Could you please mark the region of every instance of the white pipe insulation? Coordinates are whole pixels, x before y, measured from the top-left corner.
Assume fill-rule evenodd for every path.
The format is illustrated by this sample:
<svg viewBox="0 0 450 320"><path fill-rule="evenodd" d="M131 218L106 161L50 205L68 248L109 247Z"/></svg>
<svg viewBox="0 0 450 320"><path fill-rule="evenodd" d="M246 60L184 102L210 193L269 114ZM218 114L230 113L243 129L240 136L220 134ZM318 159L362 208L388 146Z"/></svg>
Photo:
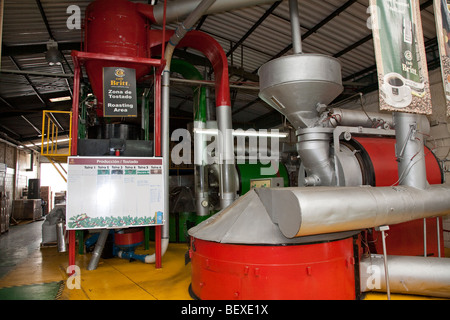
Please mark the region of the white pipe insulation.
<svg viewBox="0 0 450 320"><path fill-rule="evenodd" d="M387 260L389 276L389 290L393 293L431 296L445 298L450 298L450 259L446 258L425 257L401 256L388 255ZM383 255L373 254L361 259L360 264L360 280L361 292L386 292L387 290Z"/></svg>
<svg viewBox="0 0 450 320"><path fill-rule="evenodd" d="M287 238L362 229L405 222L422 218L436 217L450 214L450 186L444 185L432 185L423 190L407 186L379 187L364 186L358 187L316 187L267 189L263 188L256 190L260 197L270 199L266 208L275 223L277 223L281 231Z"/></svg>

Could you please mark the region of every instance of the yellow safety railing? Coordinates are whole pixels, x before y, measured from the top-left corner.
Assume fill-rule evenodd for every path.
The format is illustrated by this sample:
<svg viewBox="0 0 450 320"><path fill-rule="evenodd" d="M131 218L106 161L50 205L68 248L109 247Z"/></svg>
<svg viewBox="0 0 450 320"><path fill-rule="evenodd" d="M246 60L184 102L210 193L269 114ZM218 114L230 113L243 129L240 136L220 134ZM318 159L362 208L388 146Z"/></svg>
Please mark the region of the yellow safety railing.
<svg viewBox="0 0 450 320"><path fill-rule="evenodd" d="M61 162L67 162L67 157L70 156L71 145L72 139L71 135L72 131L72 112L67 111L43 110L42 127L41 155L47 157L66 182L67 180L61 171L56 167L55 162L59 163L60 168L65 172L64 168L61 166ZM66 114L69 118L69 136L68 140L69 144L68 151L62 153L58 150L59 134L59 126L54 114Z"/></svg>

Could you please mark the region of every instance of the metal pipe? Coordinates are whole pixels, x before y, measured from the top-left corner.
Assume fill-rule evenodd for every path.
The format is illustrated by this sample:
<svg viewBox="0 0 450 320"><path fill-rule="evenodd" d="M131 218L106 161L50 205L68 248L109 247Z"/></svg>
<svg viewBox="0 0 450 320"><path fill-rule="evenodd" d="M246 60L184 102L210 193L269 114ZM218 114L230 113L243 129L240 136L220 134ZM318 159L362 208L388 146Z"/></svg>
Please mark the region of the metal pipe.
<svg viewBox="0 0 450 320"><path fill-rule="evenodd" d="M391 293L421 295L446 298L450 298L450 259L446 258L434 258L388 255L389 281L390 289ZM360 280L361 292L368 292L372 291L381 292L386 292L386 285L384 269L384 259L382 255L374 254L362 258L360 262Z"/></svg>
<svg viewBox="0 0 450 320"><path fill-rule="evenodd" d="M56 226L57 244L58 252L66 252L65 229L64 231L64 223L61 218L60 220L58 220L55 226Z"/></svg>
<svg viewBox="0 0 450 320"><path fill-rule="evenodd" d="M191 12L184 22L179 25L170 39L165 51L164 56L166 63L162 76L162 93L161 97L162 101L162 154L164 166L166 169L164 175L165 196L164 199L164 212L169 213L169 166L170 168L169 155L170 151L169 148L170 138L169 125L170 103L170 67L174 49L187 32L204 13L207 8L215 1L213 0L203 0L195 10ZM162 228L161 257L165 254L169 244L169 219L166 220ZM156 260L156 253L147 257L146 256L146 263L154 263Z"/></svg>
<svg viewBox="0 0 450 320"><path fill-rule="evenodd" d="M87 270L94 270L97 268L99 260L103 250L109 233L109 229L102 229L99 236L93 252L92 255L91 259L87 268Z"/></svg>
<svg viewBox="0 0 450 320"><path fill-rule="evenodd" d="M378 229L382 231L382 240L383 252L384 264L385 278L387 297L389 301L391 299L390 294L389 271L388 273L388 269L387 253L386 248L386 240L385 242L386 236L385 231L388 230L389 230L389 226L383 226Z"/></svg>
<svg viewBox="0 0 450 320"><path fill-rule="evenodd" d="M277 222L282 233L288 238L311 235L369 228L385 225L390 225L413 220L446 215L450 213L450 185L432 185L423 190L408 186L378 187L365 186L357 187L334 187L262 189L257 190L260 197L271 199L271 206L266 208L271 217L275 216L274 222ZM343 201L343 199L351 199L351 201Z"/></svg>
<svg viewBox="0 0 450 320"><path fill-rule="evenodd" d="M290 19L291 21L291 30L292 34L293 50L294 54L301 54L302 52L302 42L301 35L300 22L299 17L298 4L297 0L289 0Z"/></svg>
<svg viewBox="0 0 450 320"><path fill-rule="evenodd" d="M276 0L216 0L215 3L205 10L202 14L211 14L233 10L241 8L273 3ZM184 0L182 1L175 1L167 4L166 19L166 23L180 21L197 7L198 7L201 0ZM151 22L161 25L163 21L164 5L161 3L154 6L143 4L137 4L139 11L144 15L149 18Z"/></svg>
<svg viewBox="0 0 450 320"><path fill-rule="evenodd" d="M328 118L331 117L329 120L330 124L334 127L338 125L341 126L353 126L357 127L359 126L371 128L376 127L376 128L381 127L386 129L386 127L392 128L394 127L393 118L391 113L368 112L357 110L351 110L339 108L331 108L324 117Z"/></svg>
<svg viewBox="0 0 450 320"><path fill-rule="evenodd" d="M306 172L307 176L304 180L304 186L330 186L336 184L336 177L334 171L334 167L331 162L330 153L330 143L332 132L327 128L313 128L311 129L303 129L297 131L298 137L297 150Z"/></svg>
<svg viewBox="0 0 450 320"><path fill-rule="evenodd" d="M423 137L423 133L428 134L429 130L429 127L424 127L425 122L420 119L420 115L399 112L395 112L393 117L396 133L396 155L398 162L399 184L414 187L420 189L425 189L428 184L426 176L426 172Z"/></svg>

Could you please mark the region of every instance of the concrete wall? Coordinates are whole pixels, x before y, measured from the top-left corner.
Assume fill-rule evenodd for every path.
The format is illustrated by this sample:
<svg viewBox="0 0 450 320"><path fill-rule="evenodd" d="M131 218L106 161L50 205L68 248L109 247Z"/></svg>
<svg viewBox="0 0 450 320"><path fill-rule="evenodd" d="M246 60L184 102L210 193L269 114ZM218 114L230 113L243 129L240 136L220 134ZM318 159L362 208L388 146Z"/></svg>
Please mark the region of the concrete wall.
<svg viewBox="0 0 450 320"><path fill-rule="evenodd" d="M0 163L6 163L7 168L4 186L4 190L8 196L8 208L9 216L12 216L13 208L13 200L21 199L24 188L27 188L29 179L41 178L40 177L39 153L30 150L20 149L8 142L0 139ZM33 153L33 158L31 159L30 154Z"/></svg>

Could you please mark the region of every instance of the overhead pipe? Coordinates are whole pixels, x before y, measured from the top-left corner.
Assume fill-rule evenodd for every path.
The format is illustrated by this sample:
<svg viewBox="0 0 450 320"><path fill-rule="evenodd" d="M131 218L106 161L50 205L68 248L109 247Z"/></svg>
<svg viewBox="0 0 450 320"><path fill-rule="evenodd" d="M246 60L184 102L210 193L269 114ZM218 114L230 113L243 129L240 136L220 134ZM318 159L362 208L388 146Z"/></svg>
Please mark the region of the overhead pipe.
<svg viewBox="0 0 450 320"><path fill-rule="evenodd" d="M360 282L361 292L386 292L388 284L391 293L419 295L446 298L450 298L450 259L446 258L402 256L387 255L387 261L389 272L389 283L387 284L386 281L383 255L376 254L372 254L362 258L360 262Z"/></svg>
<svg viewBox="0 0 450 320"><path fill-rule="evenodd" d="M293 50L294 54L301 54L302 52L302 42L301 35L300 22L298 8L298 1L296 0L289 0L289 7L290 13L291 27L293 46Z"/></svg>
<svg viewBox="0 0 450 320"><path fill-rule="evenodd" d="M230 90L228 75L228 61L223 49L215 39L208 35L202 32L193 30L186 34L184 38L180 39L178 47L188 47L202 52L211 63L214 71L215 84L216 114L218 130L221 134L218 145L220 169L221 174L220 197L221 208L224 208L231 204L236 198L237 187L235 179L234 154L233 138L232 133L232 124ZM170 78L163 75L163 96L169 97L169 84ZM174 48L170 43L175 41L170 41L165 52L173 52ZM168 31L167 36L171 35L171 39L180 37L175 35L175 33ZM153 31L155 38L160 38L155 34L161 31ZM155 41L152 46L156 46L160 44ZM169 70L164 72L169 75ZM168 105L168 97L166 101Z"/></svg>
<svg viewBox="0 0 450 320"><path fill-rule="evenodd" d="M216 0L213 4L199 15L212 14L248 7L265 4L270 4L275 2L275 0ZM200 5L201 0L182 0L178 1L167 3L166 14L166 23L168 23L180 21ZM140 13L144 15L154 24L162 25L164 18L164 7L162 3L153 6L145 4L137 4L137 7Z"/></svg>

